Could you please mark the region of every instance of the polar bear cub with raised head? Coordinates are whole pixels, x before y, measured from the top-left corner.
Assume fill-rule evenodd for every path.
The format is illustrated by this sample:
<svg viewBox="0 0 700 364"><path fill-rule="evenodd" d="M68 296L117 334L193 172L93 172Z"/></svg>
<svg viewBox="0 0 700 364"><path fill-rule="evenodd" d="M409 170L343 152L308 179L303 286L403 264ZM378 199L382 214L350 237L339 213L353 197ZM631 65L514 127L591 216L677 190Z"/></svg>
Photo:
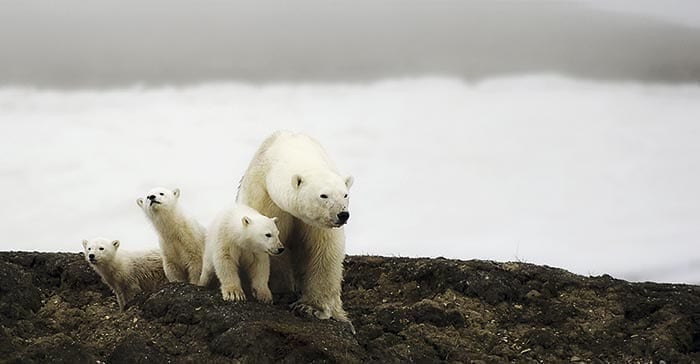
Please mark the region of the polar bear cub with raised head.
<svg viewBox="0 0 700 364"><path fill-rule="evenodd" d="M131 299L139 292L153 290L168 282L164 273L161 254L158 250L152 250L139 252L119 251L120 241L101 238L95 238L90 240L83 240L82 244L84 248L85 257L89 264L100 276L116 295L120 311L124 310Z"/></svg>
<svg viewBox="0 0 700 364"><path fill-rule="evenodd" d="M277 255L282 253L284 248L279 238L279 231L276 225L276 218L270 218L247 206L236 204L224 210L215 218L208 231L201 278L199 282L200 286L207 286L215 273L221 285L221 292L224 300L242 301L246 299L241 283L240 272L250 279L251 292L257 300L266 303L272 303L272 294L269 288L268 283L270 272L270 255Z"/></svg>
<svg viewBox="0 0 700 364"><path fill-rule="evenodd" d="M180 195L180 189L171 190L159 187L149 191L144 198L138 198L137 203L152 223L159 236L159 241L163 257L163 265L165 274L169 281L186 282L196 284L200 278L202 265L202 258L206 233L205 228L194 219L184 214L178 203Z"/></svg>

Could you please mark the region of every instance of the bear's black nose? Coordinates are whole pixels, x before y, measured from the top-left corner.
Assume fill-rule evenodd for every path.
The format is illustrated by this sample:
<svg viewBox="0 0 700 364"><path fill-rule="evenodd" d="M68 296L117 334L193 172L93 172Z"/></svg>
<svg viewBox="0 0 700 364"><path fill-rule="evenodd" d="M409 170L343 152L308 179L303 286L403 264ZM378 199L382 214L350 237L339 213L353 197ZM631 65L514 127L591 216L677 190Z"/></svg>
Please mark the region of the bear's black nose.
<svg viewBox="0 0 700 364"><path fill-rule="evenodd" d="M347 222L347 219L348 221L350 215L349 212L345 211L343 211L339 213L338 212L337 216L340 222L343 223Z"/></svg>
<svg viewBox="0 0 700 364"><path fill-rule="evenodd" d="M94 254L90 254L88 256L90 259L94 259L95 255Z"/></svg>
<svg viewBox="0 0 700 364"><path fill-rule="evenodd" d="M155 200L156 196L154 195L150 195L146 197L150 200Z"/></svg>
<svg viewBox="0 0 700 364"><path fill-rule="evenodd" d="M277 253L277 254L281 254L285 249L286 248L278 248Z"/></svg>

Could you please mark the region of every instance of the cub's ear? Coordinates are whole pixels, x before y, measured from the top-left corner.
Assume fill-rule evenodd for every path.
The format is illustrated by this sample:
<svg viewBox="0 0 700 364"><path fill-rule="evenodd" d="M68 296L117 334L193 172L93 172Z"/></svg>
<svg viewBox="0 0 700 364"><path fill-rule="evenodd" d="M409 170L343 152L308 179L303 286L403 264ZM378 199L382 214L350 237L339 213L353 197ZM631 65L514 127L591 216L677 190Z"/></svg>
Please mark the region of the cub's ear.
<svg viewBox="0 0 700 364"><path fill-rule="evenodd" d="M120 241L118 240L114 240L113 242L112 240L112 245L116 248L118 248L120 244Z"/></svg>
<svg viewBox="0 0 700 364"><path fill-rule="evenodd" d="M276 217L272 217L271 220L276 223L278 222L278 218Z"/></svg>
<svg viewBox="0 0 700 364"><path fill-rule="evenodd" d="M175 188L173 191L173 195L176 197L179 197L180 195L180 190L179 188Z"/></svg>
<svg viewBox="0 0 700 364"><path fill-rule="evenodd" d="M245 216L241 219L243 226L247 227L248 226L252 223L252 221L249 217Z"/></svg>
<svg viewBox="0 0 700 364"><path fill-rule="evenodd" d="M83 239L82 242L83 247L86 248L88 243L88 240Z"/></svg>
<svg viewBox="0 0 700 364"><path fill-rule="evenodd" d="M138 198L136 201L137 205L141 207L143 207L144 202L143 198Z"/></svg>
<svg viewBox="0 0 700 364"><path fill-rule="evenodd" d="M292 185L294 188L298 188L302 185L303 181L302 177L301 176L297 174L292 177Z"/></svg>
<svg viewBox="0 0 700 364"><path fill-rule="evenodd" d="M345 178L345 182L346 186L348 189L353 185L354 181L354 180L353 176L350 175Z"/></svg>

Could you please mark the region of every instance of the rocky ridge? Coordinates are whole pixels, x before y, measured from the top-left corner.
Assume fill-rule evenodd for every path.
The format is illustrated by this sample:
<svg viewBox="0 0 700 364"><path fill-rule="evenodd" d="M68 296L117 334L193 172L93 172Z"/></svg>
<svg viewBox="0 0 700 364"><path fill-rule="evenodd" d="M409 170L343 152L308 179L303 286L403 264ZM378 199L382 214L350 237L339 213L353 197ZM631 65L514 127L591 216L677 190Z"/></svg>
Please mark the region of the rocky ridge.
<svg viewBox="0 0 700 364"><path fill-rule="evenodd" d="M355 336L344 323L297 317L286 306L294 297L276 297L277 305L266 305L255 302L225 303L217 290L170 282L157 291L140 294L126 311L119 314L116 299L78 253L0 252L0 362L17 363L126 363L174 363L263 362L459 362L465 363L516 362L672 363L700 361L700 287L689 285L627 282L607 276L584 277L559 269L523 263L364 256L346 257L343 301L357 331Z"/></svg>

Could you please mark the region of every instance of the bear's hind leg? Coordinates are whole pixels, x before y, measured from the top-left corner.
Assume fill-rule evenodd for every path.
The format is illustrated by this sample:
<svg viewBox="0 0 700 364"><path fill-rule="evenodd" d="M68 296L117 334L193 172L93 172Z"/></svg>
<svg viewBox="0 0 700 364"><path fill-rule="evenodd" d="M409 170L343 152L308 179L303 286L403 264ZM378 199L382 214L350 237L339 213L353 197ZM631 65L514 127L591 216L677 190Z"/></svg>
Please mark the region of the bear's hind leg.
<svg viewBox="0 0 700 364"><path fill-rule="evenodd" d="M164 258L163 261L163 266L165 275L169 282L183 282L188 281L186 272L179 267L175 263Z"/></svg>
<svg viewBox="0 0 700 364"><path fill-rule="evenodd" d="M208 286L214 273L214 267L213 263L210 258L205 255L199 280L197 284L199 286Z"/></svg>
<svg viewBox="0 0 700 364"><path fill-rule="evenodd" d="M187 269L188 281L192 284L198 284L202 274L202 262L200 261L194 261L194 262L188 265L186 269Z"/></svg>

